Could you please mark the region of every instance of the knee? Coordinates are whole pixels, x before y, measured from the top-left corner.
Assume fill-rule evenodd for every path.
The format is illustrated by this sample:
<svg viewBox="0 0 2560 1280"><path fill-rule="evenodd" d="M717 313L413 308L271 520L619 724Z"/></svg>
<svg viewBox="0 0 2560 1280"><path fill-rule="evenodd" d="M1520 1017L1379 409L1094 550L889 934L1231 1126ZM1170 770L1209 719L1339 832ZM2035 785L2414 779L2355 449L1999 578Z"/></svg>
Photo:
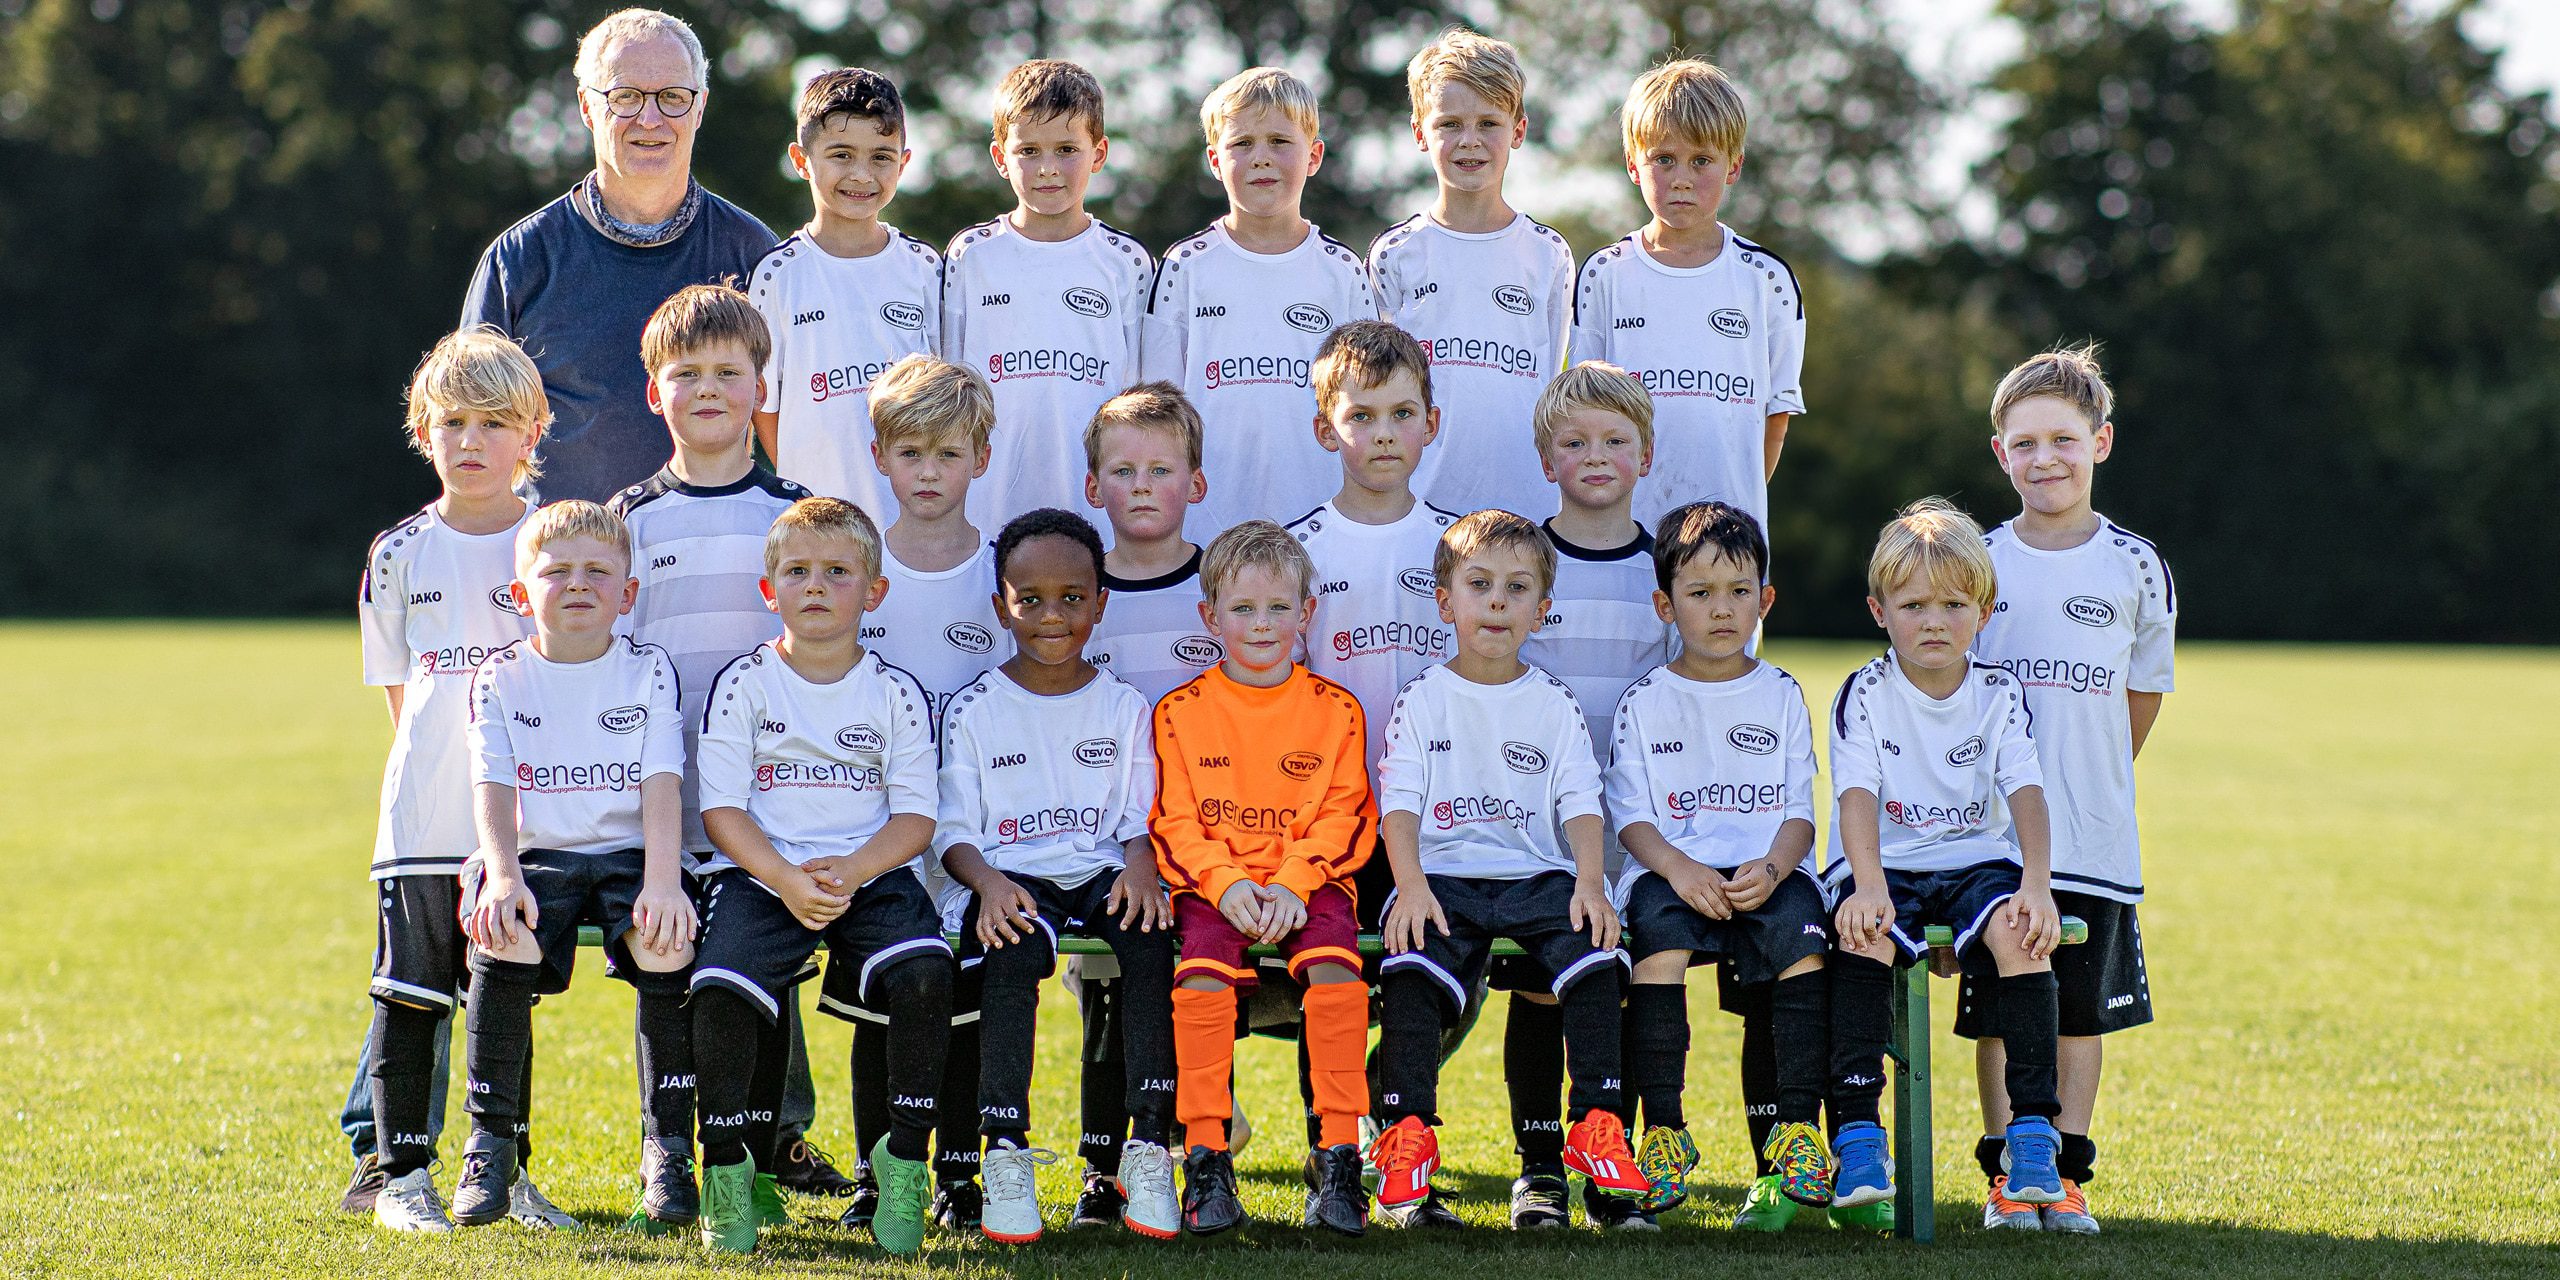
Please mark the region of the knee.
<svg viewBox="0 0 2560 1280"><path fill-rule="evenodd" d="M682 941L665 954L657 953L644 946L628 945L635 940L626 936L624 951L637 969L650 973L677 973L690 968L696 956L692 941Z"/></svg>
<svg viewBox="0 0 2560 1280"><path fill-rule="evenodd" d="M947 1008L952 997L954 965L950 957L937 951L931 954L918 954L896 962L876 976L873 983L874 1002L888 1008Z"/></svg>
<svg viewBox="0 0 2560 1280"><path fill-rule="evenodd" d="M1819 972L1826 966L1822 955L1818 954L1804 958L1780 973L1780 979L1784 980Z"/></svg>
<svg viewBox="0 0 2560 1280"><path fill-rule="evenodd" d="M1557 997L1548 993L1532 991L1516 991L1512 993L1514 999L1528 1003L1543 1005L1554 1005L1558 1003ZM1677 981L1676 977L1665 981Z"/></svg>
<svg viewBox="0 0 2560 1280"><path fill-rule="evenodd" d="M1690 954L1683 950L1658 952L1638 961L1634 970L1634 982L1644 985L1679 985L1684 983ZM1515 993L1514 998L1541 1001L1548 998L1537 997L1527 993Z"/></svg>
<svg viewBox="0 0 2560 1280"><path fill-rule="evenodd" d="M1360 974L1344 965L1329 962L1313 965L1308 968L1304 979L1307 985L1329 985L1360 981Z"/></svg>
<svg viewBox="0 0 2560 1280"><path fill-rule="evenodd" d="M1229 984L1208 976L1195 974L1181 979L1177 985L1180 990L1210 992L1229 989Z"/></svg>

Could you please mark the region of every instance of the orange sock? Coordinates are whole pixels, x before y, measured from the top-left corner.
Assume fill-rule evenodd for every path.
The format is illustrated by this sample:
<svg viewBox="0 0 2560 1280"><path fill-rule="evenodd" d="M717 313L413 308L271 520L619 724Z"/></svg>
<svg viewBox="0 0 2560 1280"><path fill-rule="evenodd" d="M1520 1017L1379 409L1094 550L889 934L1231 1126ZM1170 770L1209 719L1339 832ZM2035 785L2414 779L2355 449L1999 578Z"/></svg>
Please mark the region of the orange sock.
<svg viewBox="0 0 2560 1280"><path fill-rule="evenodd" d="M1234 988L1222 986L1210 991L1177 987L1172 994L1172 1016L1177 1067L1176 1116L1184 1128L1188 1147L1221 1150L1228 1148L1225 1126L1232 1113L1231 1077L1238 1001Z"/></svg>
<svg viewBox="0 0 2560 1280"><path fill-rule="evenodd" d="M1314 1105L1319 1117L1320 1140L1327 1147L1358 1142L1358 1120L1369 1111L1365 1057L1367 1042L1369 992L1365 983L1355 981L1307 986L1303 999L1304 1035L1306 1039Z"/></svg>

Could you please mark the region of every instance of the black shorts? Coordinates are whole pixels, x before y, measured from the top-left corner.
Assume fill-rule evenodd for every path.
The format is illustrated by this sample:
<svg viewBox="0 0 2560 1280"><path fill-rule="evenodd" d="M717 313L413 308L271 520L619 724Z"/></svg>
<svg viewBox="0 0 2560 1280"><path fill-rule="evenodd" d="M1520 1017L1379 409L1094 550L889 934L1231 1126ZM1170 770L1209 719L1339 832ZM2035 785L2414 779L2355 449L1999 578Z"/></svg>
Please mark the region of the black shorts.
<svg viewBox="0 0 2560 1280"><path fill-rule="evenodd" d="M2089 933L2082 944L2057 948L2051 957L2059 995L2058 1034L2073 1037L2098 1036L2150 1023L2153 1016L2136 905L2084 894L2057 891L2054 896L2060 913L2082 919ZM1994 1024L1992 1005L1996 991L1968 974L1962 982L1954 1030L1961 1036L1978 1039Z"/></svg>
<svg viewBox="0 0 2560 1280"><path fill-rule="evenodd" d="M1665 951L1687 950L1692 966L1732 960L1735 980L1744 984L1771 981L1805 958L1827 954L1831 944L1830 917L1819 886L1810 874L1800 869L1783 879L1759 907L1722 921L1709 918L1684 902L1661 875L1639 876L1630 892L1624 920L1637 960Z"/></svg>
<svg viewBox="0 0 2560 1280"><path fill-rule="evenodd" d="M1042 979L1055 975L1061 934L1076 934L1113 943L1116 955L1132 948L1160 949L1169 958L1176 948L1176 930L1171 924L1149 932L1121 931L1106 902L1119 878L1116 873L1098 872L1073 887L1033 876L1009 876L1035 900L1037 915L1029 936L1008 946L1034 946L1046 951L1039 975ZM987 949L976 936L979 900L972 892L963 911L957 953L963 968L977 968L987 960Z"/></svg>
<svg viewBox="0 0 2560 1280"><path fill-rule="evenodd" d="M691 983L693 991L716 985L743 995L769 1019L781 1016L780 994L804 974L807 962L822 942L829 951L829 971L850 970L856 993L867 995L869 980L884 967L918 955L952 955L937 912L919 877L908 867L889 870L856 890L844 913L820 930L804 927L779 898L742 869L726 867L707 880L701 938Z"/></svg>
<svg viewBox="0 0 2560 1280"><path fill-rule="evenodd" d="M671 977L646 971L632 962L624 943L644 880L645 854L639 849L588 855L536 849L520 854L518 862L539 914L533 932L541 950L543 975L537 980L536 994L557 994L567 989L575 968L580 926L597 925L603 933L608 975L636 984L670 983L682 991L681 973ZM460 880L462 913L474 909L485 874L485 865L476 858L466 864ZM486 961L486 954L474 948L470 960L476 974ZM699 894L686 876L688 892Z"/></svg>
<svg viewBox="0 0 2560 1280"><path fill-rule="evenodd" d="M459 924L460 879L450 874L399 875L374 881L377 903L377 943L370 989L374 999L443 1013L453 1010L465 970L466 941Z"/></svg>
<svg viewBox="0 0 2560 1280"><path fill-rule="evenodd" d="M1448 935L1426 924L1421 949L1387 956L1379 964L1382 977L1407 969L1431 977L1445 998L1444 1017L1454 1019L1466 1010L1471 994L1483 982L1493 939L1509 937L1549 975L1548 992L1559 995L1614 962L1623 971L1630 965L1623 951L1596 948L1587 933L1569 923L1574 875L1559 870L1521 879L1489 879L1433 875L1426 878L1450 926Z"/></svg>
<svg viewBox="0 0 2560 1280"><path fill-rule="evenodd" d="M1976 954L1975 945L1994 911L2018 892L2022 881L2019 864L2004 859L1977 863L1966 867L1929 871L1883 870L1895 917L1889 932L1905 964L1926 959L1925 927L1945 924L1954 931L1954 952L1967 967L1988 967L1988 953ZM1839 873L1827 886L1834 908L1854 891L1845 859L1833 864Z"/></svg>

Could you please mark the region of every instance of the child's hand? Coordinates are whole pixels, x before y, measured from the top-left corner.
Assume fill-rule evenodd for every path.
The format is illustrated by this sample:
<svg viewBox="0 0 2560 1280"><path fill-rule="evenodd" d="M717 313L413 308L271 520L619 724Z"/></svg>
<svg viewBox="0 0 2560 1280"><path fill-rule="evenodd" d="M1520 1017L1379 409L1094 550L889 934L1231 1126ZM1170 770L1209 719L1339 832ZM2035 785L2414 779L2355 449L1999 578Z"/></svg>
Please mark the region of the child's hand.
<svg viewBox="0 0 2560 1280"><path fill-rule="evenodd" d="M474 907L462 916L460 924L468 939L484 952L496 952L517 946L521 938L518 923L521 919L522 932L529 932L538 925L539 909L520 873L492 868L486 874Z"/></svg>
<svg viewBox="0 0 2560 1280"><path fill-rule="evenodd" d="M1268 899L1265 915L1265 926L1259 940L1264 943L1275 945L1304 926L1308 918L1306 903L1289 888L1276 884L1267 887Z"/></svg>
<svg viewBox="0 0 2560 1280"><path fill-rule="evenodd" d="M857 887L850 866L851 858L845 854L813 858L798 867L823 891L849 899Z"/></svg>
<svg viewBox="0 0 2560 1280"><path fill-rule="evenodd" d="M1730 920L1734 910L1728 899L1729 889L1721 873L1712 868L1682 858L1663 874L1665 880L1685 904L1711 920Z"/></svg>
<svg viewBox="0 0 2560 1280"><path fill-rule="evenodd" d="M1600 877L1577 877L1569 908L1569 922L1577 931L1588 927L1594 947L1604 951L1615 950L1621 935L1621 923ZM1715 875L1711 869L1706 874Z"/></svg>
<svg viewBox="0 0 2560 1280"><path fill-rule="evenodd" d="M1125 866L1106 899L1106 911L1117 915L1120 928L1124 931L1134 928L1141 933L1172 926L1172 913L1169 898L1156 871L1151 867Z"/></svg>
<svg viewBox="0 0 2560 1280"><path fill-rule="evenodd" d="M1834 917L1841 949L1848 951L1867 951L1887 939L1889 929L1895 918L1895 909L1889 895L1879 886L1871 889L1859 888L1841 904Z"/></svg>
<svg viewBox="0 0 2560 1280"><path fill-rule="evenodd" d="M837 882L831 877L823 881L805 868L795 868L792 875L780 885L774 887L787 908L802 927L813 931L823 929L843 914L849 906L850 896L830 891L828 886Z"/></svg>
<svg viewBox="0 0 2560 1280"><path fill-rule="evenodd" d="M998 949L1029 936L1038 918L1037 904L1031 895L1016 882L1000 874L994 874L994 888L980 890L976 935L981 944L991 949Z"/></svg>
<svg viewBox="0 0 2560 1280"><path fill-rule="evenodd" d="M1770 898L1781 879L1778 869L1766 857L1742 864L1732 871L1730 878L1722 887L1726 900L1736 914L1755 910Z"/></svg>
<svg viewBox="0 0 2560 1280"><path fill-rule="evenodd" d="M1421 949L1426 937L1426 925L1435 925L1444 938L1450 931L1446 916L1432 891L1425 885L1407 889L1399 889L1382 925L1384 946L1391 953L1401 953Z"/></svg>
<svg viewBox="0 0 2560 1280"><path fill-rule="evenodd" d="M2046 960L2059 944L2061 935L2060 913L2049 889L2031 886L2013 894L2003 908L2003 922L2018 930L2030 957L2037 960Z"/></svg>
<svg viewBox="0 0 2560 1280"><path fill-rule="evenodd" d="M654 955L671 956L693 941L697 933L698 921L691 899L678 886L645 884L634 903L633 924L641 936L641 945Z"/></svg>
<svg viewBox="0 0 2560 1280"><path fill-rule="evenodd" d="M1221 895L1218 904L1219 911L1232 927L1250 939L1261 934L1267 911L1268 896L1265 888L1246 880L1239 880Z"/></svg>

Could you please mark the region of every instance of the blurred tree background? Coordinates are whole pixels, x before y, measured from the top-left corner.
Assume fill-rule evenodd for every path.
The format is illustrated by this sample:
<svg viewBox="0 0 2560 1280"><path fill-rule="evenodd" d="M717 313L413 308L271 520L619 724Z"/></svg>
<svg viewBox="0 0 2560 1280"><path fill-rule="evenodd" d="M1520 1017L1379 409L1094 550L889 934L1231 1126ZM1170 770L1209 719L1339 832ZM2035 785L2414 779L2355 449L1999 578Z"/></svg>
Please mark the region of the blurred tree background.
<svg viewBox="0 0 2560 1280"><path fill-rule="evenodd" d="M1038 54L1084 60L1111 90L1112 163L1096 187L1096 212L1160 248L1221 212L1195 123L1198 97L1241 66L1277 62L1315 81L1333 148L1308 212L1353 247L1428 200L1428 168L1410 145L1401 65L1439 25L1461 18L1521 45L1532 76L1533 153L1514 169L1513 200L1591 252L1645 216L1617 161L1616 101L1635 72L1676 50L1732 68L1755 105L1751 155L1727 220L1791 260L1808 288L1807 402L1772 495L1784 633L1863 634L1862 565L1876 525L1910 497L1945 492L1993 522L2016 508L1987 451L1989 389L2016 358L2059 340L2100 339L2119 392L2117 458L2102 471L2100 508L2159 542L2178 570L2190 636L2560 641L2560 447L2560 132L2547 97L2501 88L2494 52L2464 37L2464 0L2422 12L2398 0L2238 0L2225 27L2158 0L2002 0L2023 48L1987 85L1938 85L1916 70L1879 0L994 0L711 0L671 5L701 31L715 67L697 174L781 231L807 218L807 193L781 166L798 80L820 67L857 62L891 72L908 95L918 160L890 216L932 243L1006 206L985 156L987 93L1007 65ZM588 166L570 95L575 36L617 4L487 0L0 0L0 398L11 465L0 469L0 614L342 613L366 537L433 496L433 479L400 440L400 392L419 353L452 324L479 248ZM2010 106L1996 150L1973 176L1992 217L1968 230L1920 177L1940 124L1979 92Z"/></svg>

